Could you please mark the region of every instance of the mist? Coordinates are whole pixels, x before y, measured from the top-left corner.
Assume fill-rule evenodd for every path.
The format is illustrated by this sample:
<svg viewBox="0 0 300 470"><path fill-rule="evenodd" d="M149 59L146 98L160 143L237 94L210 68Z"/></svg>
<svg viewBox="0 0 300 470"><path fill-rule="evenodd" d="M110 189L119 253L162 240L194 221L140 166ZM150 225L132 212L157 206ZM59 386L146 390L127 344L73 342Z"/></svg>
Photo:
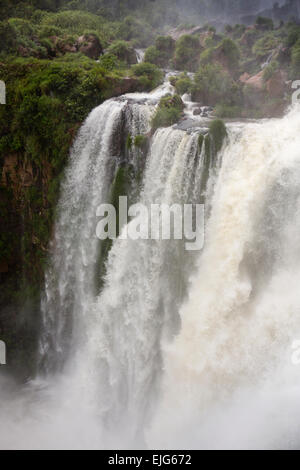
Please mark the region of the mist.
<svg viewBox="0 0 300 470"><path fill-rule="evenodd" d="M181 17L188 17L195 22L195 18L197 18L199 22L208 21L218 21L222 23L252 22L252 19L261 14L265 14L267 16L273 16L272 11L273 7L276 2L273 0L254 0L250 2L246 0L185 0L177 0L176 4ZM277 1L279 8L289 3L289 2L285 0Z"/></svg>

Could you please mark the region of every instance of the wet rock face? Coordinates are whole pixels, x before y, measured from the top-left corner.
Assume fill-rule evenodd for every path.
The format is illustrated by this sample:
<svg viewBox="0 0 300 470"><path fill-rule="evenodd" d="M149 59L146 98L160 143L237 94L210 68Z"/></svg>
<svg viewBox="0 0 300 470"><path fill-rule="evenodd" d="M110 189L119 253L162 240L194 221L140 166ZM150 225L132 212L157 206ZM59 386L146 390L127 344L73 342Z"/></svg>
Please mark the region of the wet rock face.
<svg viewBox="0 0 300 470"><path fill-rule="evenodd" d="M90 58L95 60L99 58L103 53L103 49L101 44L99 40L96 35L90 34L88 35L84 35L79 37L77 41L77 47L78 51L84 54Z"/></svg>
<svg viewBox="0 0 300 470"><path fill-rule="evenodd" d="M114 82L112 82L112 89L113 91L112 96L118 96L120 100L124 100L123 95L127 94L128 93L134 93L137 89L139 84L137 79L133 77L125 77L121 80L116 80L114 84Z"/></svg>
<svg viewBox="0 0 300 470"><path fill-rule="evenodd" d="M207 106L201 106L203 107L195 108L194 112L193 110L193 115L195 116L208 117L206 118L210 117L210 116L213 111L213 107Z"/></svg>

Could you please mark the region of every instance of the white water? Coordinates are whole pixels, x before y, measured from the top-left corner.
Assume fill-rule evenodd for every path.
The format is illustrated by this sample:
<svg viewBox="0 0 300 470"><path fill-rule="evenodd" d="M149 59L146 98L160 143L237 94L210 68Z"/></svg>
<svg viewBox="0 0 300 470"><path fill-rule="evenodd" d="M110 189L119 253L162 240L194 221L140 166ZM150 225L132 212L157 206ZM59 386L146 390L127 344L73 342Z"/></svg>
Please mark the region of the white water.
<svg viewBox="0 0 300 470"><path fill-rule="evenodd" d="M98 243L94 235L96 206L105 199L119 158L116 137L124 123L132 135L146 133L152 111L153 95L131 95L122 100L111 100L93 111L81 131L74 148L62 191L53 246L54 257L47 277L43 335L41 339L41 364L50 374L18 390L12 384L2 381L0 416L2 427L0 438L0 448L108 448L112 447L219 448L299 448L299 415L300 369L291 364L292 342L300 337L300 296L298 282L300 271L300 113L296 108L283 119L233 126L229 131L229 141L220 154L216 171L211 173L207 201L211 209L206 231L206 243L203 252L189 255L181 242L116 240L109 256L105 287L100 296L96 294L95 283ZM198 202L203 194L200 185L204 156L196 157L198 136L170 128L158 131L152 139L140 200L145 203ZM137 164L138 153L130 152L128 157L133 165ZM135 98L139 101L146 99L148 104L126 104ZM166 91L166 85L154 93L155 97Z"/></svg>
<svg viewBox="0 0 300 470"><path fill-rule="evenodd" d="M136 53L137 61L138 63L142 63L144 60L145 54L145 50L143 49L136 49Z"/></svg>

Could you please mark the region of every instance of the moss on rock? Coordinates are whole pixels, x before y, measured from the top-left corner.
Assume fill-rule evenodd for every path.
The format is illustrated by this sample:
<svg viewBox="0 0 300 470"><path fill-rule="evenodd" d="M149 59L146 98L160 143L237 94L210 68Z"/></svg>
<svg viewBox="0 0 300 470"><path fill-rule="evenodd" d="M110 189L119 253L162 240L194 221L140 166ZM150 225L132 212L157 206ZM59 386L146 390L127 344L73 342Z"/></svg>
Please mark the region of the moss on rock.
<svg viewBox="0 0 300 470"><path fill-rule="evenodd" d="M226 127L223 121L218 119L211 122L210 126L209 131L211 138L214 151L217 153L221 150L224 140L227 136L227 132Z"/></svg>

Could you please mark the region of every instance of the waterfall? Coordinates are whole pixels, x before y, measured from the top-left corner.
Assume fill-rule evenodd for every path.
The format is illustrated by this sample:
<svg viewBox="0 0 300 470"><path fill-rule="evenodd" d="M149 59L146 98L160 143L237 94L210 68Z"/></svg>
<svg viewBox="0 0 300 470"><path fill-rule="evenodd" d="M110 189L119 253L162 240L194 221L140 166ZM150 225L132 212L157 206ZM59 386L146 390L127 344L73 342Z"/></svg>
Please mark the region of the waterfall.
<svg viewBox="0 0 300 470"><path fill-rule="evenodd" d="M98 329L93 323L91 333L91 343L95 349L91 350L91 360L100 355L103 369L102 374L107 380L101 384L100 395L105 398L110 421L119 422L130 422L131 431L139 434L143 421L149 418L149 402L154 398L162 371L161 342L166 338L170 338L179 331L178 309L187 286L188 277L193 265L193 260L189 254L185 255L183 241L164 242L157 240L119 240L114 244L109 257L105 289L96 302L95 311L98 321ZM140 202L148 206L153 203L160 204L184 203L188 201L199 201L201 193L200 179L201 169L194 180L190 178L194 168L200 163L197 159L198 145L198 134L188 135L182 131L169 128L157 132L153 140L148 160ZM99 355L99 341L102 349ZM197 188L195 192L193 185Z"/></svg>
<svg viewBox="0 0 300 470"><path fill-rule="evenodd" d="M135 51L136 53L137 63L142 63L144 60L145 54L145 50L143 49L136 49Z"/></svg>
<svg viewBox="0 0 300 470"><path fill-rule="evenodd" d="M284 119L255 124L249 124L230 131L230 142L222 156L222 166L219 173L212 202L212 211L206 233L206 245L197 262L197 273L193 278L188 298L180 311L181 329L174 341L166 346L164 355L165 371L163 382L163 397L154 427L154 444L165 447L182 446L229 448L269 448L299 446L299 409L298 398L300 383L299 369L291 364L292 344L300 336L300 299L298 285L300 262L299 244L300 240L300 153L296 137L300 129L300 109L295 109Z"/></svg>
<svg viewBox="0 0 300 470"><path fill-rule="evenodd" d="M140 105L128 105L128 101L109 100L92 112L81 129L71 154L70 164L67 170L58 209L58 214L52 246L53 257L50 269L46 274L45 296L42 307L43 315L43 323L41 343L41 364L47 371L56 369L63 364L72 347L69 337L80 334L85 327L84 318L88 314L95 295L95 279L99 250L99 242L96 236L96 227L95 214L100 203L108 200L109 188L118 164L124 159L120 142L123 134L139 135L147 132L151 107Z"/></svg>
<svg viewBox="0 0 300 470"><path fill-rule="evenodd" d="M9 384L4 384L0 404L0 419L7 432L1 436L0 447L11 448L132 448L136 446L155 448L292 448L299 446L299 369L291 363L292 343L300 338L300 301L298 282L300 271L300 111L295 107L282 119L228 125L228 138L217 156L208 153L206 144L199 147L199 133L205 133L206 122L186 131L177 126L159 129L150 137L150 120L159 97L171 90L167 82L152 94L133 94L107 101L93 111L82 126L71 153L61 190L42 307L43 321L40 343L40 377L25 386L21 394L11 393ZM113 189L121 168L128 168L128 197L143 204L206 203L205 246L200 252L186 252L183 240L135 240L116 238L104 258L103 246L96 236L97 206L111 201ZM126 146L126 140L140 135L149 136L149 148L146 154L134 146Z"/></svg>

